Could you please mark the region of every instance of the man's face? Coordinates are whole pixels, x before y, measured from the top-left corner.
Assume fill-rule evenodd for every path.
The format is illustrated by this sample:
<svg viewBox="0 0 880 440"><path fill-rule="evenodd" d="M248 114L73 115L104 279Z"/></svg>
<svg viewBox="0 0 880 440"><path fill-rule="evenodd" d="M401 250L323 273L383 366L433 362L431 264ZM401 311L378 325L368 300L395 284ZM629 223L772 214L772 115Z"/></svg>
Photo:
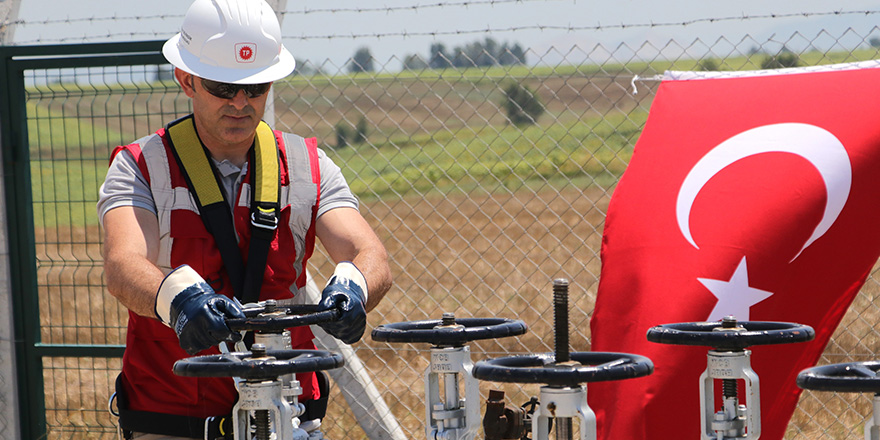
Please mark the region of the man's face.
<svg viewBox="0 0 880 440"><path fill-rule="evenodd" d="M186 95L192 99L194 116L199 136L208 148L224 148L249 147L253 140L256 128L264 114L268 92L250 99L243 90L238 90L232 98L217 97L208 91L203 84L203 79L175 68L175 74Z"/></svg>

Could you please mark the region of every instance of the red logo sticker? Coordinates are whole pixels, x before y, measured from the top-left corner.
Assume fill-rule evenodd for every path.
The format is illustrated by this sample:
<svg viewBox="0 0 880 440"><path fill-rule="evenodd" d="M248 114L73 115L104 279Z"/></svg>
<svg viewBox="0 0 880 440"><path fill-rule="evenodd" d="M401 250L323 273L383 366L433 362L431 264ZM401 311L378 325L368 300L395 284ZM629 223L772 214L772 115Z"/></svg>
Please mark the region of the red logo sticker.
<svg viewBox="0 0 880 440"><path fill-rule="evenodd" d="M250 63L254 62L256 55L256 44L252 43L239 43L235 45L236 57L236 61L240 63Z"/></svg>

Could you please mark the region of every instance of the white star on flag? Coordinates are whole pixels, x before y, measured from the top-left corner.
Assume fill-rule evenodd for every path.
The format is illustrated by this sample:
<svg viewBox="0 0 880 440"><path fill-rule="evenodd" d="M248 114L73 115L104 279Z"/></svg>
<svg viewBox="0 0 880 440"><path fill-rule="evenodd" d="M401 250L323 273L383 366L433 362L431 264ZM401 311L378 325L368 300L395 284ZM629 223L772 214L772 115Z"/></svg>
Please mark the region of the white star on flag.
<svg viewBox="0 0 880 440"><path fill-rule="evenodd" d="M725 281L702 278L697 278L713 295L717 297L718 301L707 319L708 322L717 321L727 316L733 316L740 321L748 321L750 307L772 296L773 292L757 289L749 286L746 260L744 256L730 279Z"/></svg>

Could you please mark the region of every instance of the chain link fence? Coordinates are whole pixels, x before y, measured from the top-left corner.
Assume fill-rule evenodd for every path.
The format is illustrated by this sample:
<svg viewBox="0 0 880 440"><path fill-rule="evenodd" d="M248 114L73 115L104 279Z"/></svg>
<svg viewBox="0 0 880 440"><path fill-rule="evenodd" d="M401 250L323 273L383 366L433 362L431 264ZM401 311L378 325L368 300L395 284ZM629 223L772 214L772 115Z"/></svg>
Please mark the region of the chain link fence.
<svg viewBox="0 0 880 440"><path fill-rule="evenodd" d="M317 139L341 168L361 202L361 211L388 248L395 283L382 304L369 317L368 329L386 323L438 318L446 311L458 317L500 317L521 319L530 326L527 335L469 344L474 359L553 351L552 280L570 279L570 341L574 351L590 350L589 323L600 272L599 252L607 203L629 161L652 102L659 74L666 70L746 70L785 65L816 65L878 58L878 29L868 26L810 35L797 31L762 40L756 37L652 41L632 45L573 44L539 49L508 46L500 52L487 49L492 33L476 34L483 51L434 53L419 60L402 54L385 61L369 58L345 63L308 61L301 72L273 86L274 127ZM111 149L160 128L166 122L189 111L187 100L167 77L168 65L99 70L52 69L29 71L27 96L42 341L71 344L123 344L126 313L103 289L99 230L93 207ZM113 438L116 430L105 408L119 364L118 359L54 358L44 363L46 414L50 438ZM407 438L424 438L424 372L428 365L429 346L379 343L367 337L354 348ZM871 396L804 392L785 438L792 439L860 438L863 424L871 412ZM875 269L840 326L819 363L873 360L880 338L875 326L880 312L875 303L880 275ZM329 438L366 438L336 387L323 428ZM503 389L517 406L538 393L532 387L480 383L482 401L491 389ZM319 245L309 269L320 286L334 266ZM671 34L695 23L669 23L661 28Z"/></svg>

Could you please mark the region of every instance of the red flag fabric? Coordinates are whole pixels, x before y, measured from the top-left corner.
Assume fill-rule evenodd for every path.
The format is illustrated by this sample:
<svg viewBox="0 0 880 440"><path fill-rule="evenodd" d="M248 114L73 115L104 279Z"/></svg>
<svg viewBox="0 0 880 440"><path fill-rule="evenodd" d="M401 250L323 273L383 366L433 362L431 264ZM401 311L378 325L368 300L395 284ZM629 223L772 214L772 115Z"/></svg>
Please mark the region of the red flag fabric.
<svg viewBox="0 0 880 440"><path fill-rule="evenodd" d="M644 378L588 384L589 404L597 414L599 439L700 439L699 376L706 368L708 348L648 343L645 332L652 326L671 323L713 321L732 314L740 321L781 321L811 325L817 338L806 343L752 347L751 365L760 378L762 440L782 439L801 392L796 385L797 372L814 365L880 254L880 227L876 220L880 207L880 67L874 62L821 68L739 73L706 78L680 79L669 72L659 86L646 124L629 166L615 190L607 214L602 247L602 267L596 305L591 322L591 350L634 353L650 357L656 366L653 374Z"/></svg>

